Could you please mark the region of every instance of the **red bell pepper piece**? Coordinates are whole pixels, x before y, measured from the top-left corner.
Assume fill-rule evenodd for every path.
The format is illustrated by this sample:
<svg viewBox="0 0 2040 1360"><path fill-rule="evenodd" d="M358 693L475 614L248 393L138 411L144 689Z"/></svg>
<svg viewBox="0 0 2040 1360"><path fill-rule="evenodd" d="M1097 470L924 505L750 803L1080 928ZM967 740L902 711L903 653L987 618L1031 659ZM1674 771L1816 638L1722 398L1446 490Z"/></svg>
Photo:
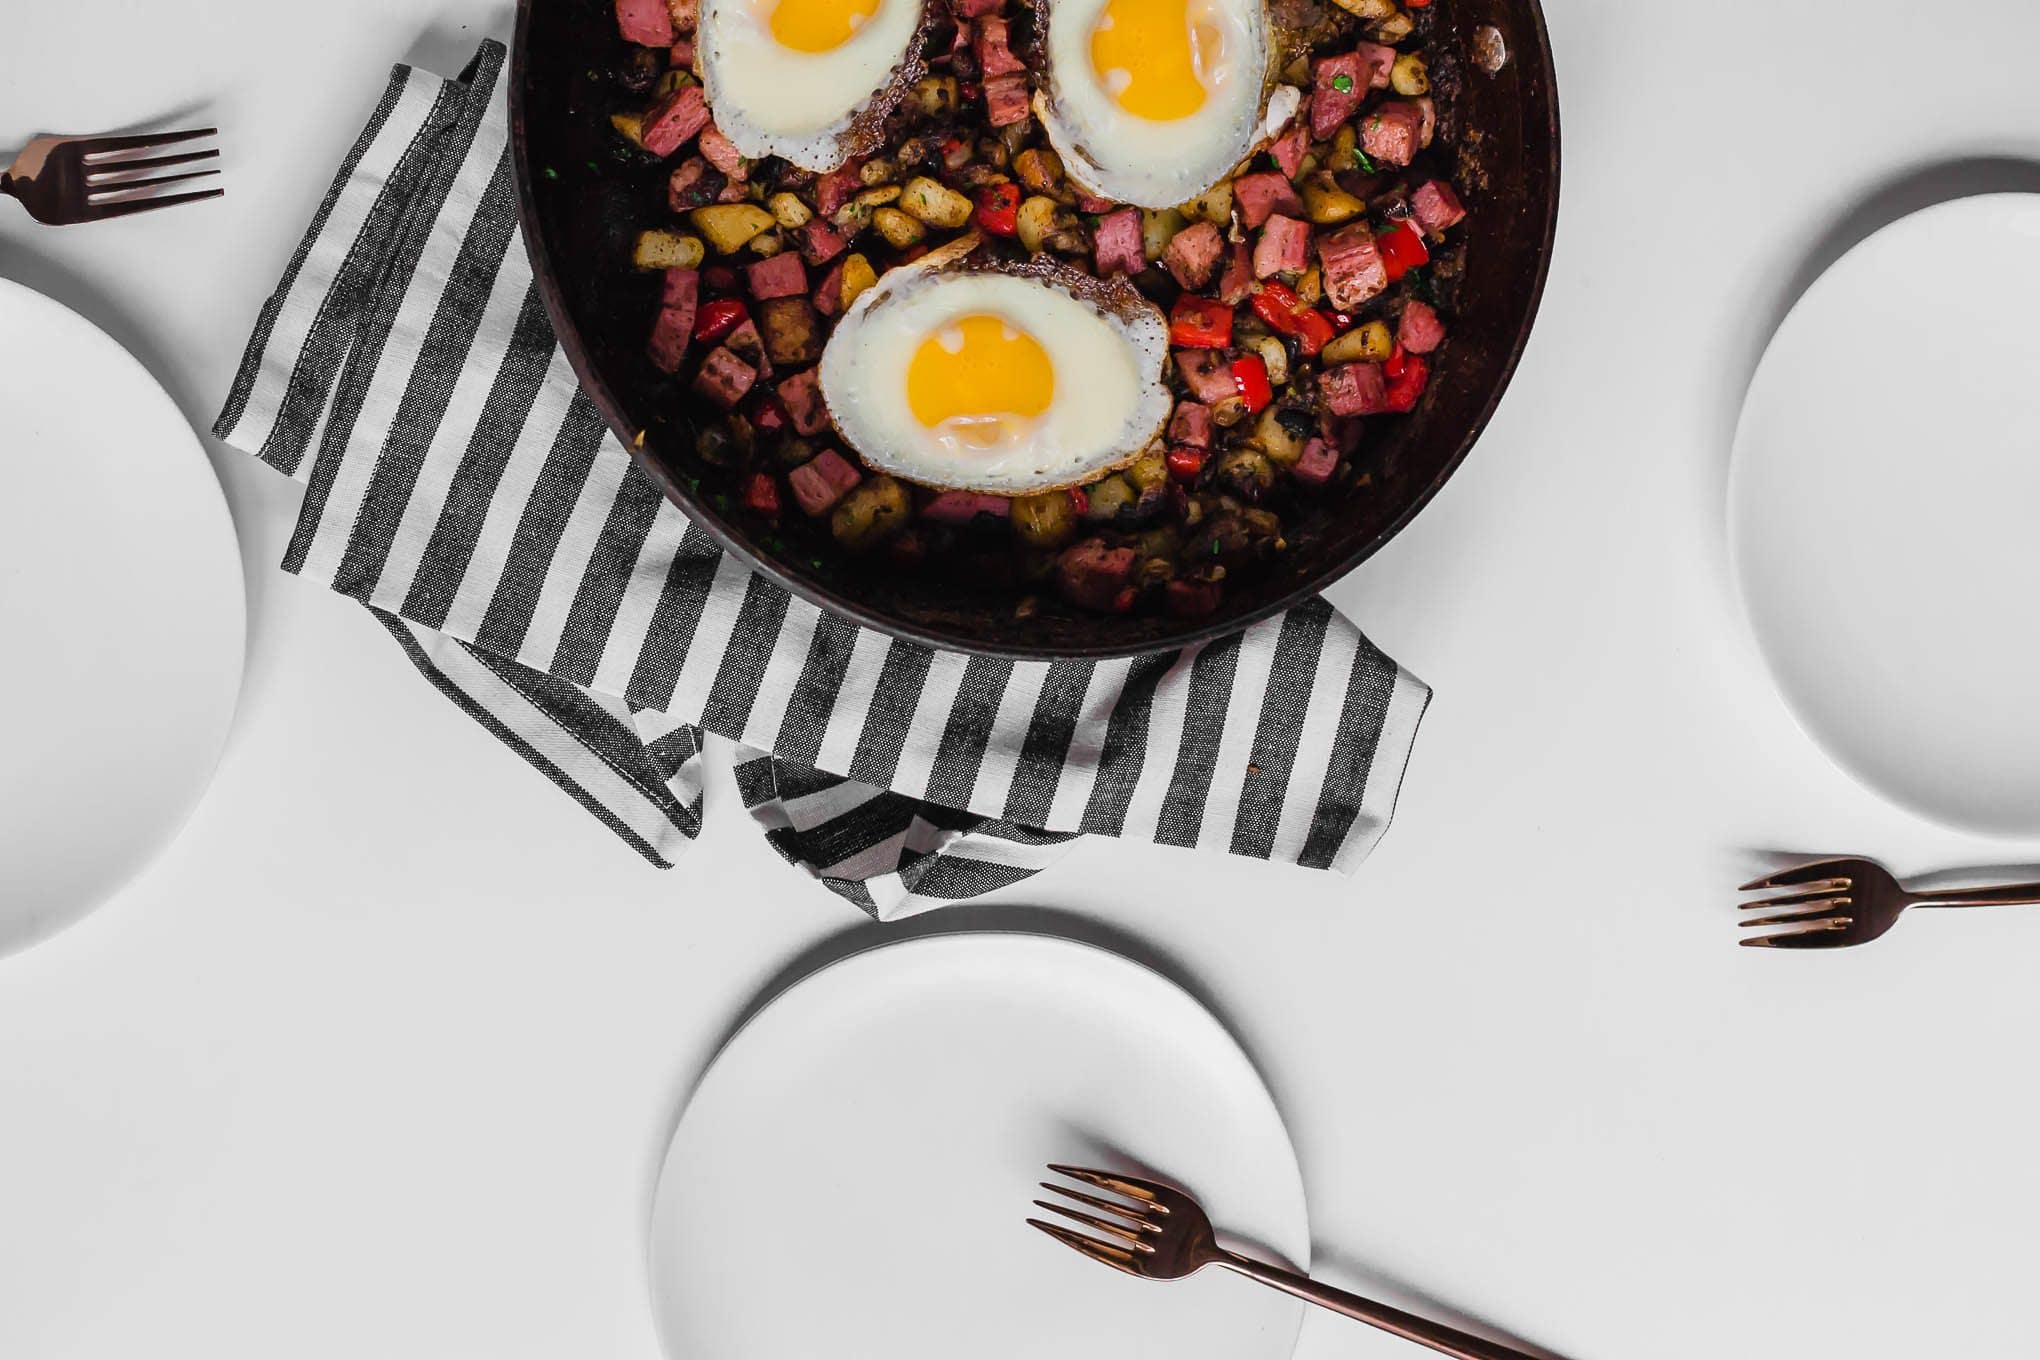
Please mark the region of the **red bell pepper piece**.
<svg viewBox="0 0 2040 1360"><path fill-rule="evenodd" d="M1315 357L1337 336L1338 330L1332 318L1314 308L1303 313L1298 319L1297 336L1305 356Z"/></svg>
<svg viewBox="0 0 2040 1360"><path fill-rule="evenodd" d="M719 298L705 303L698 314L693 333L693 340L698 343L716 344L733 332L748 319L748 310L743 300L732 298Z"/></svg>
<svg viewBox="0 0 2040 1360"><path fill-rule="evenodd" d="M1082 487L1070 487L1069 494L1076 512L1080 516L1088 515L1090 501L1087 493Z"/></svg>
<svg viewBox="0 0 2040 1360"><path fill-rule="evenodd" d="M1273 392L1265 362L1258 354L1240 356L1232 362L1232 371L1237 393L1243 400L1249 413L1256 413L1266 408L1272 400Z"/></svg>
<svg viewBox="0 0 2040 1360"><path fill-rule="evenodd" d="M1017 235L1017 212L1022 198L1017 185L1010 183L990 185L979 194L974 220L981 229L997 235L1010 236Z"/></svg>
<svg viewBox="0 0 2040 1360"><path fill-rule="evenodd" d="M1173 347L1189 349L1223 349L1230 344L1233 325L1233 309L1224 303L1185 292L1178 298L1171 311L1170 341Z"/></svg>
<svg viewBox="0 0 2040 1360"><path fill-rule="evenodd" d="M1428 263L1430 258L1429 251L1421 233L1405 221L1397 224L1376 236L1377 246L1391 283L1398 281L1411 271Z"/></svg>
<svg viewBox="0 0 2040 1360"><path fill-rule="evenodd" d="M1206 459L1205 451L1191 446L1182 445L1169 448L1165 456L1165 464L1170 475L1179 482L1192 482L1203 469Z"/></svg>
<svg viewBox="0 0 2040 1360"><path fill-rule="evenodd" d="M1413 411L1427 388L1430 374L1429 364L1423 357L1397 353L1401 361L1398 373L1390 378L1385 398L1387 410L1397 413L1407 413ZM1384 364L1384 374L1389 370Z"/></svg>
<svg viewBox="0 0 2040 1360"><path fill-rule="evenodd" d="M1339 333L1333 318L1311 307L1292 289L1278 281L1269 281L1262 284L1252 297L1253 310L1277 333L1298 338L1304 354L1313 358Z"/></svg>
<svg viewBox="0 0 2040 1360"><path fill-rule="evenodd" d="M779 483L773 475L761 472L753 475L745 487L743 501L747 508L763 516L778 517L782 507Z"/></svg>

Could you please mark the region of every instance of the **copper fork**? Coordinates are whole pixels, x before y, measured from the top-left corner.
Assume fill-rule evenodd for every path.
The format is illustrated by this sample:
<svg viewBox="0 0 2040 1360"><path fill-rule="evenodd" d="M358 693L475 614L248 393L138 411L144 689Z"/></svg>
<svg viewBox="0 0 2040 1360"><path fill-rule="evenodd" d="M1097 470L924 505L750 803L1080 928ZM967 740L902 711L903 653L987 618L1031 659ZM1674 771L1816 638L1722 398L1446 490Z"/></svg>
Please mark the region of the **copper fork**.
<svg viewBox="0 0 2040 1360"><path fill-rule="evenodd" d="M1789 949L1839 948L1866 944L1886 934L1909 907L1956 908L2040 904L2040 883L1929 892L1906 890L1885 868L1865 858L1834 858L1796 867L1749 882L1740 889L1744 893L1789 888L1795 891L1742 905L1744 911L1775 909L1772 914L1742 920L1743 929L1791 927L1776 933L1742 938L1743 946Z"/></svg>
<svg viewBox="0 0 2040 1360"><path fill-rule="evenodd" d="M157 156L147 154L169 146L218 135L215 128L179 132L107 137L42 137L30 143L0 177L0 192L15 196L36 220L48 225L66 225L108 219L222 196L221 188L162 194L164 187L218 174L216 168L158 175L163 170L213 159L219 151L212 149Z"/></svg>
<svg viewBox="0 0 2040 1360"><path fill-rule="evenodd" d="M1116 1197L1111 1199L1051 1182L1041 1182L1041 1188L1083 1207L1037 1199L1036 1206L1091 1229L1088 1234L1035 1218L1027 1223L1093 1260L1149 1280L1179 1280L1213 1264L1461 1360L1534 1360L1528 1354L1369 1300L1221 1248L1207 1215L1189 1194L1149 1179L1053 1164L1048 1170Z"/></svg>

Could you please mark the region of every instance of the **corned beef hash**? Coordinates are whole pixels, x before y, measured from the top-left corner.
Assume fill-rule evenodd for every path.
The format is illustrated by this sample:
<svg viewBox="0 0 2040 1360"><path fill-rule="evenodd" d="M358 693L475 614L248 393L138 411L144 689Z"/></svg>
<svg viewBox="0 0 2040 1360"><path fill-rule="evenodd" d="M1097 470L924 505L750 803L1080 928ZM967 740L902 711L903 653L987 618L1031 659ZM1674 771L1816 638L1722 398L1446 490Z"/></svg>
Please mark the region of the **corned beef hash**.
<svg viewBox="0 0 2040 1360"><path fill-rule="evenodd" d="M1021 0L1017 0L617 0L620 153L669 165L662 218L635 237L635 265L664 275L646 360L673 380L704 462L729 473L722 504L797 543L833 542L885 570L939 570L1017 597L1025 614L1051 589L1082 609L1202 618L1218 611L1229 583L1285 550L1284 524L1337 486L1368 483L1368 422L1398 419L1422 401L1462 270L1451 232L1466 215L1452 184L1427 166L1450 139L1456 62L1429 49L1434 0Z"/></svg>

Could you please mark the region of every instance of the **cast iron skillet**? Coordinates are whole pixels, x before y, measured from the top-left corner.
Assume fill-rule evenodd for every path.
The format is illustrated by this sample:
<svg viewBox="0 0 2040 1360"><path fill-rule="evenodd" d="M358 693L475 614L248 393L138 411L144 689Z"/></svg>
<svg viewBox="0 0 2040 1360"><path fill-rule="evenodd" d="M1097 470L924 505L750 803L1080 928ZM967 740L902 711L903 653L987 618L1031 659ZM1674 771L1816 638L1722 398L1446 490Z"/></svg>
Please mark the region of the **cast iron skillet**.
<svg viewBox="0 0 2040 1360"><path fill-rule="evenodd" d="M688 388L654 370L643 354L657 302L658 281L629 267L630 242L640 227L665 220L663 171L623 155L607 118L622 103L611 75L622 52L611 0L520 0L509 96L523 232L556 333L582 384L645 471L688 516L755 569L814 603L864 625L940 648L1029 659L1102 658L1168 650L1232 633L1302 601L1368 559L1411 520L1459 466L1492 416L1527 343L1542 292L1556 223L1559 182L1558 105L1549 39L1538 0L1439 0L1430 7L1434 67L1458 65L1460 86L1442 105L1443 162L1464 198L1470 216L1455 234L1466 246L1453 330L1423 404L1411 418L1372 421L1363 451L1372 484L1340 490L1312 512L1285 520L1290 549L1258 577L1233 581L1221 614L1199 621L1083 614L1043 591L1038 613L1016 618L1019 588L985 589L941 571L903 571L850 558L804 523L782 534L752 520L735 504L736 476L696 458ZM1502 34L1508 61L1495 73L1484 62L1489 27Z"/></svg>

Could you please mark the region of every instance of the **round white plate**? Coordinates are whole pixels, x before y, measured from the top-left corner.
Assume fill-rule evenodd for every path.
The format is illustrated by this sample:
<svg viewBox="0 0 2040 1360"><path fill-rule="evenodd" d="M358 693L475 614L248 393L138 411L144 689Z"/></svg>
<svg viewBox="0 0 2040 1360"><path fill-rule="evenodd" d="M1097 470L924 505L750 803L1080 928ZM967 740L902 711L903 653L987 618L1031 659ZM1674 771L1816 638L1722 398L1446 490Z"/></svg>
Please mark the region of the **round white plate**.
<svg viewBox="0 0 2040 1360"><path fill-rule="evenodd" d="M0 956L25 946L84 916L144 866L182 825L216 767L237 700L243 657L245 601L239 554L224 498L197 438L173 402L136 360L105 334L63 306L10 282L0 283L0 637Z"/></svg>
<svg viewBox="0 0 2040 1360"><path fill-rule="evenodd" d="M1858 246L1808 291L1773 340L1749 392L1734 455L1730 505L1732 548L1748 613L1780 688L1805 727L1850 773L1905 807L1936 820L1993 833L2040 833L2040 629L2035 612L2040 596L2040 195L1997 195L1950 202L1898 222Z"/></svg>
<svg viewBox="0 0 2040 1360"><path fill-rule="evenodd" d="M970 934L923 938L857 955L806 978L755 1016L716 1058L681 1118L658 1187L651 1232L651 1297L672 1360L1107 1360L1279 1360L1293 1353L1302 1304L1218 1269L1170 1285L1138 1280L1091 1261L1024 1224L1050 1161L1155 1171L1195 1193L1232 1241L1305 1265L1310 1245L1300 1175L1280 1116L1251 1063L1223 1027L1180 988L1141 966L1087 946L1034 935Z"/></svg>

